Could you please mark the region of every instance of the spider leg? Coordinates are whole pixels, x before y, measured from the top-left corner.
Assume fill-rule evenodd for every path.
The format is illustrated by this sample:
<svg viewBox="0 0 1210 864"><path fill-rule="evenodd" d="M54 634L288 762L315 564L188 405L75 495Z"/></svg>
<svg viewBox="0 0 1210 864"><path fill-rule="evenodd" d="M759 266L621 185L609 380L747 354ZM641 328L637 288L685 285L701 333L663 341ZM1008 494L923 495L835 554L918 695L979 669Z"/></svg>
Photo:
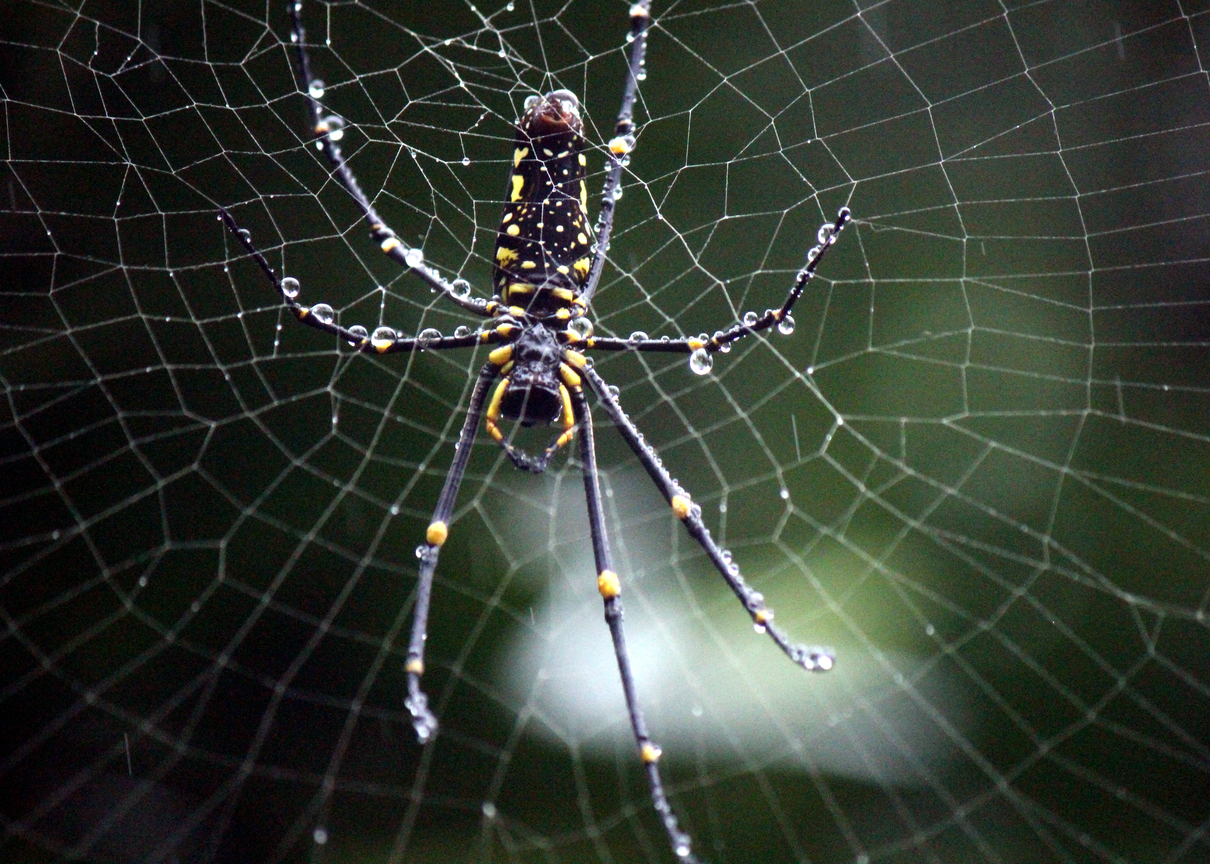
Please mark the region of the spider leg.
<svg viewBox="0 0 1210 864"><path fill-rule="evenodd" d="M633 115L633 107L644 62L647 30L650 22L649 0L639 0L630 8L630 34L631 48L625 87L622 102L615 125L615 136L609 143L609 169L604 187L596 234L597 251L580 296L586 305L591 301L601 277L613 224L616 201L615 195L627 156L635 146Z"/></svg>
<svg viewBox="0 0 1210 864"><path fill-rule="evenodd" d="M297 302L299 282L291 277L279 278L265 257L252 242L250 232L239 227L226 208L220 208L220 218L228 229L239 241L257 264L278 293L293 316L302 323L319 330L345 339L353 349L363 353L379 354L470 347L483 343L501 341L503 334L497 330L484 330L461 336L445 336L424 332L418 338L400 337L392 328L378 327L372 334L363 328L355 330L335 324L333 309L325 304L308 307Z"/></svg>
<svg viewBox="0 0 1210 864"><path fill-rule="evenodd" d="M679 828L677 819L667 799L658 767L661 749L650 739L639 703L623 632L623 613L620 581L612 566L601 502L592 423L588 404L581 387L577 386L570 390L574 414L581 431L581 453L585 491L594 555L598 573L598 587L604 601L604 615L610 631L633 733L646 771L654 807L662 821L674 853L681 862L697 862L691 851L691 837Z"/></svg>
<svg viewBox="0 0 1210 864"><path fill-rule="evenodd" d="M701 350L711 353L722 350L731 343L747 335L768 329L776 324L784 328L787 321L792 329L793 323L790 313L828 250L836 242L840 233L851 218L849 208L841 207L834 222L825 222L820 228L817 235L819 243L809 251L807 264L797 274L786 299L778 310L769 309L759 316L753 312L747 313L742 320L708 338L659 339L632 339L613 337L589 338L587 347L602 350L622 351L627 350L678 353L690 353Z"/></svg>
<svg viewBox="0 0 1210 864"><path fill-rule="evenodd" d="M312 130L337 178L358 204L371 228L372 235L384 253L405 267L412 270L427 284L467 311L485 317L491 317L488 300L470 297L445 280L438 271L423 262L421 249L406 246L375 210L344 158L338 140L343 134L344 119L334 116L325 116L321 97L324 85L312 76L302 20L302 0L290 0L289 7L292 23L292 40L296 46L298 67L297 72L300 89L307 98Z"/></svg>
<svg viewBox="0 0 1210 864"><path fill-rule="evenodd" d="M787 634L773 623L774 611L765 605L763 596L744 581L738 567L713 539L701 516L700 506L691 502L689 494L672 478L652 447L646 443L637 428L608 389L607 385L595 369L588 367L582 370L609 416L690 535L702 548L747 611L758 630L767 633L776 645L795 663L810 671L827 671L834 665L835 655L830 649L792 643Z"/></svg>
<svg viewBox="0 0 1210 864"><path fill-rule="evenodd" d="M448 473L426 534L426 543L417 551L421 560L412 628L405 666L408 682L408 695L405 704L413 718L413 725L420 742L425 742L437 728L437 719L429 709L427 695L420 689L420 679L424 670L424 652L433 579L439 556L439 551L449 534L448 524L467 465L485 401L500 367L490 361L482 367L472 393L467 413L456 446L455 456Z"/></svg>

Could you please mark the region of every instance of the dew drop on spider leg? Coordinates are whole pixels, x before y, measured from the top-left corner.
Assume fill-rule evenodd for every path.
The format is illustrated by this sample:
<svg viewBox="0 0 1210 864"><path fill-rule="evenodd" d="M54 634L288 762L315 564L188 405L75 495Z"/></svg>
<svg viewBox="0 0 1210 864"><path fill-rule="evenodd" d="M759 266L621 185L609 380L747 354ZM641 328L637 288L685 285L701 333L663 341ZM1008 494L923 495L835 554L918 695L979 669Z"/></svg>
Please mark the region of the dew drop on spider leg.
<svg viewBox="0 0 1210 864"><path fill-rule="evenodd" d="M632 344L638 344L646 341L650 338L647 333L643 331L635 331L630 334L628 341Z"/></svg>
<svg viewBox="0 0 1210 864"><path fill-rule="evenodd" d="M323 81L319 79L313 79L310 83L308 90L309 94L312 98L317 100L322 99L325 94L325 85Z"/></svg>
<svg viewBox="0 0 1210 864"><path fill-rule="evenodd" d="M374 347L380 349L388 347L396 341L396 333L390 326L381 326L375 329L371 337L371 342Z"/></svg>
<svg viewBox="0 0 1210 864"><path fill-rule="evenodd" d="M787 314L779 321L777 329L783 335L789 335L793 333L795 328L795 322L792 316Z"/></svg>
<svg viewBox="0 0 1210 864"><path fill-rule="evenodd" d="M300 294L300 285L299 280L293 277L286 277L281 280L280 287L282 294L289 299L294 299Z"/></svg>
<svg viewBox="0 0 1210 864"><path fill-rule="evenodd" d="M327 304L321 303L311 307L311 314L318 320L324 323L333 323L335 316L333 308Z"/></svg>
<svg viewBox="0 0 1210 864"><path fill-rule="evenodd" d="M461 298L465 298L469 296L471 292L471 286L468 280L462 279L455 279L451 284L452 292L455 297Z"/></svg>
<svg viewBox="0 0 1210 864"><path fill-rule="evenodd" d="M473 331L466 325L459 325L454 332L454 337L463 338L471 335Z"/></svg>
<svg viewBox="0 0 1210 864"><path fill-rule="evenodd" d="M421 265L424 259L423 253L420 249L414 248L408 248L404 254L405 262L407 266L415 268Z"/></svg>
<svg viewBox="0 0 1210 864"><path fill-rule="evenodd" d="M588 319L582 317L571 320L567 325L567 329L574 333L581 339L587 339L591 337L593 333L593 325Z"/></svg>
<svg viewBox="0 0 1210 864"><path fill-rule="evenodd" d="M703 375L707 374L711 371L713 364L713 359L705 348L699 348L691 353L689 363L691 371L698 375Z"/></svg>
<svg viewBox="0 0 1210 864"><path fill-rule="evenodd" d="M426 328L417 336L417 343L419 348L424 349L429 347L436 342L441 339L441 335L440 331L434 328Z"/></svg>
<svg viewBox="0 0 1210 864"><path fill-rule="evenodd" d="M348 340L351 346L357 346L366 340L370 336L366 327L359 325L354 325L349 328L349 333L356 338Z"/></svg>
<svg viewBox="0 0 1210 864"><path fill-rule="evenodd" d="M750 327L754 326L757 322L758 316L756 312L750 310L743 315L742 321L745 326Z"/></svg>

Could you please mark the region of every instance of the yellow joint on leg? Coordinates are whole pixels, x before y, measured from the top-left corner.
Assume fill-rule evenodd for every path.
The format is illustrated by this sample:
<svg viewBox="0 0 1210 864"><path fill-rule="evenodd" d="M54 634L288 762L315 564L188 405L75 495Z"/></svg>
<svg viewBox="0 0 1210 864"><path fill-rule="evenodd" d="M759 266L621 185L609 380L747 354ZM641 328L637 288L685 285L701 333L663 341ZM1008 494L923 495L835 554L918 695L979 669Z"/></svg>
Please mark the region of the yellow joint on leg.
<svg viewBox="0 0 1210 864"><path fill-rule="evenodd" d="M498 366L503 366L511 360L514 347L510 344L499 347L490 352L488 358L491 363Z"/></svg>
<svg viewBox="0 0 1210 864"><path fill-rule="evenodd" d="M403 244L395 237L389 237L381 242L380 247L383 252L388 254Z"/></svg>
<svg viewBox="0 0 1210 864"><path fill-rule="evenodd" d="M577 369L583 369L585 366L586 359L583 354L573 350L568 350L564 352L567 363Z"/></svg>
<svg viewBox="0 0 1210 864"><path fill-rule="evenodd" d="M563 288L554 288L551 293L556 298L570 303L573 300L574 296L573 292L569 289Z"/></svg>
<svg viewBox="0 0 1210 864"><path fill-rule="evenodd" d="M500 415L501 403L509 382L509 378L505 377L500 382L493 394L486 412L485 426L490 436L498 443L503 441L504 435L498 427L496 422Z"/></svg>
<svg viewBox="0 0 1210 864"><path fill-rule="evenodd" d="M652 764L657 762L662 754L662 751L659 746L651 742L647 742L642 745L640 749L640 753L642 760L645 764Z"/></svg>
<svg viewBox="0 0 1210 864"><path fill-rule="evenodd" d="M523 318L525 315L525 309L519 306L509 306L508 313L515 318Z"/></svg>
<svg viewBox="0 0 1210 864"><path fill-rule="evenodd" d="M435 521L428 526L426 533L426 539L427 543L433 546L438 547L442 546L448 537L449 531L447 524L441 521Z"/></svg>
<svg viewBox="0 0 1210 864"><path fill-rule="evenodd" d="M702 348L708 343L700 339L696 338L689 338L687 341L688 346L693 352Z"/></svg>
<svg viewBox="0 0 1210 864"><path fill-rule="evenodd" d="M598 577L598 589L602 597L606 599L612 599L619 596L621 590L620 581L616 573L610 570L603 570Z"/></svg>
<svg viewBox="0 0 1210 864"><path fill-rule="evenodd" d="M577 388L581 386L581 378L570 366L565 363L560 363L560 374L563 381L568 387Z"/></svg>
<svg viewBox="0 0 1210 864"><path fill-rule="evenodd" d="M670 503L673 511L677 518L683 520L689 516L691 508L691 504L690 499L686 496L677 494L672 496Z"/></svg>
<svg viewBox="0 0 1210 864"><path fill-rule="evenodd" d="M759 625L767 624L774 616L772 611L766 608L760 608L755 611L752 616L755 623Z"/></svg>
<svg viewBox="0 0 1210 864"><path fill-rule="evenodd" d="M563 405L562 421L565 434L560 437L560 446L566 443L566 440L570 440L572 431L575 426L575 418L569 391L566 385L561 384L559 390Z"/></svg>
<svg viewBox="0 0 1210 864"><path fill-rule="evenodd" d="M414 674L419 675L424 673L424 666L423 661L417 658L411 658L406 661L405 666L405 673Z"/></svg>

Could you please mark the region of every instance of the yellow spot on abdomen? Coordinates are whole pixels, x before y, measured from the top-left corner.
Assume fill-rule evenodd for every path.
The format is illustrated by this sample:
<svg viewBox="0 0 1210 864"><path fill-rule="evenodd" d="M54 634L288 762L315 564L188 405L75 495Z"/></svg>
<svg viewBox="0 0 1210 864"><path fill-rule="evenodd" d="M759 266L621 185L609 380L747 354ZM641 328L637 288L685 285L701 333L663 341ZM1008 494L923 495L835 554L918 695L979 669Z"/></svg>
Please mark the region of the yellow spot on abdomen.
<svg viewBox="0 0 1210 864"><path fill-rule="evenodd" d="M517 167L524 158L529 152L528 146L515 149L514 158L514 167Z"/></svg>
<svg viewBox="0 0 1210 864"><path fill-rule="evenodd" d="M520 227L516 224L510 224L506 229L506 233L511 236L515 236L519 235L520 231Z"/></svg>
<svg viewBox="0 0 1210 864"><path fill-rule="evenodd" d="M502 267L506 267L511 263L516 261L518 257L517 251L503 247L498 247L495 255L498 265Z"/></svg>
<svg viewBox="0 0 1210 864"><path fill-rule="evenodd" d="M521 194L524 183L524 177L518 173L514 173L511 178L512 190L510 197L510 202L515 202L521 200Z"/></svg>

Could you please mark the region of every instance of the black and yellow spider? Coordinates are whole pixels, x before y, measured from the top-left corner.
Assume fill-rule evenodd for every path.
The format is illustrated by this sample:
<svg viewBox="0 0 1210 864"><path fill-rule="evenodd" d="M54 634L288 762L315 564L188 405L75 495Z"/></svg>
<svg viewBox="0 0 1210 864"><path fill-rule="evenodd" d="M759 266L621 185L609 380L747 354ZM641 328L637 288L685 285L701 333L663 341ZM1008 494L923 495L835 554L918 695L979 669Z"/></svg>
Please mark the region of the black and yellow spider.
<svg viewBox="0 0 1210 864"><path fill-rule="evenodd" d="M290 4L300 87L308 101L314 133L335 174L361 208L381 249L461 308L488 320L477 331L449 336L428 329L411 339L383 326L374 331L338 325L329 305L301 306L297 279L278 276L225 209L220 216L280 293L291 313L301 322L348 341L358 351L380 354L494 345L476 380L454 457L419 554L421 562L406 668L409 690L406 703L420 741L427 741L438 727L421 686L428 613L435 569L480 420L518 468L541 473L555 452L579 433L587 507L598 579L632 727L656 807L677 858L694 862L689 836L679 828L664 791L657 765L661 750L649 737L639 703L623 634L620 580L612 565L601 504L591 415L585 392L586 384L694 540L699 543L753 620L796 663L808 670L828 670L835 659L828 650L791 644L759 594L745 583L736 564L713 540L690 496L669 474L584 353L591 350L688 353L693 372L708 373L714 352L727 351L733 341L775 326L787 333L794 326L790 312L825 254L849 219L847 207L821 229L781 308L753 314L710 337L667 339L594 337L587 313L605 263L622 165L635 144L632 110L643 66L650 0L641 0L631 7L629 67L614 137L607 145L608 170L596 229L588 222L585 143L578 99L566 89L527 98L517 129L503 214L496 238L492 299L473 298L463 282L449 283L386 225L359 186L339 147L341 118L324 115L321 84L312 77L298 2ZM559 435L536 457L513 444L500 427L502 419L526 426L559 426Z"/></svg>

